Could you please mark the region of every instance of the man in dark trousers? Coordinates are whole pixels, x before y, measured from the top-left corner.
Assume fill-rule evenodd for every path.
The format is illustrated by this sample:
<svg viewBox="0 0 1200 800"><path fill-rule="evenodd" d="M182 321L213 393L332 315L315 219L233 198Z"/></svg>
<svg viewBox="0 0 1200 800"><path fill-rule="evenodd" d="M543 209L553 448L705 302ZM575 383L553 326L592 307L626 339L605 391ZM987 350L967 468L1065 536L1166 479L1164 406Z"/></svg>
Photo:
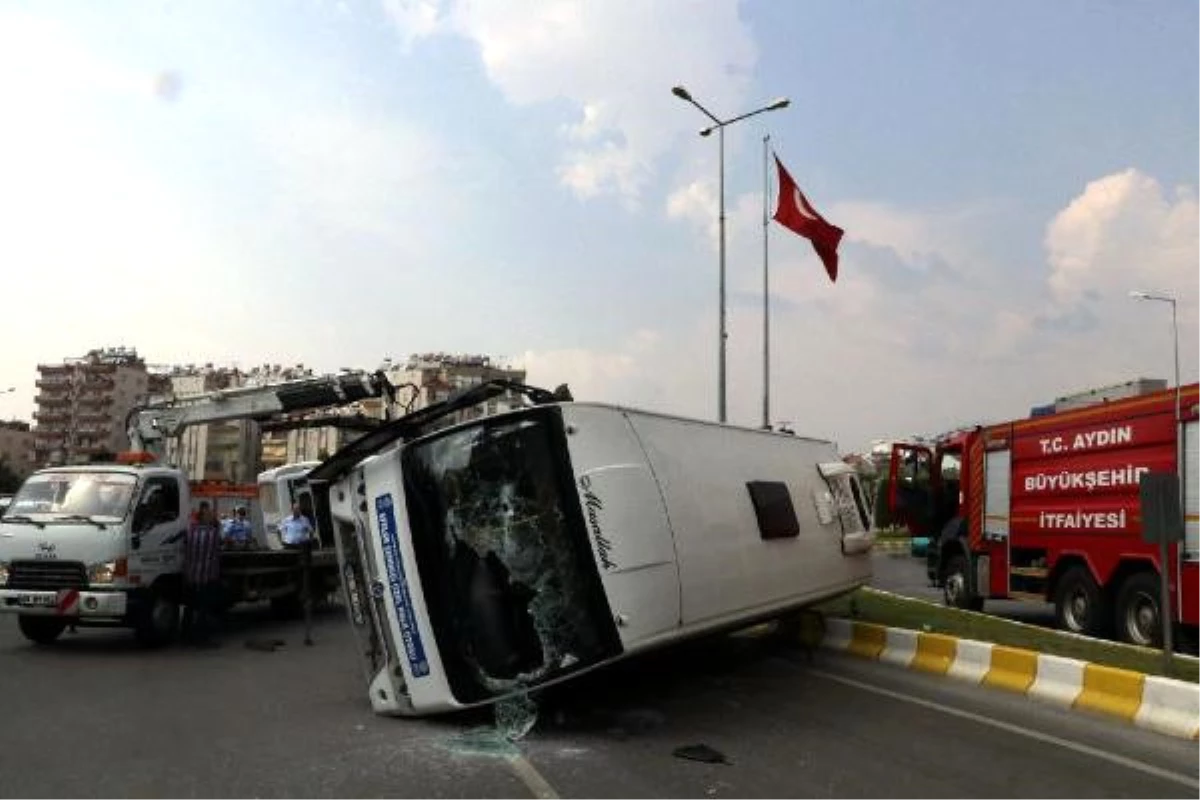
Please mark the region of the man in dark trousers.
<svg viewBox="0 0 1200 800"><path fill-rule="evenodd" d="M214 647L219 644L212 638L221 597L220 568L220 550L221 544L220 527L208 502L203 500L198 507L195 521L190 525L187 535L184 557L184 597L186 605L183 621L183 636L185 643L203 647Z"/></svg>

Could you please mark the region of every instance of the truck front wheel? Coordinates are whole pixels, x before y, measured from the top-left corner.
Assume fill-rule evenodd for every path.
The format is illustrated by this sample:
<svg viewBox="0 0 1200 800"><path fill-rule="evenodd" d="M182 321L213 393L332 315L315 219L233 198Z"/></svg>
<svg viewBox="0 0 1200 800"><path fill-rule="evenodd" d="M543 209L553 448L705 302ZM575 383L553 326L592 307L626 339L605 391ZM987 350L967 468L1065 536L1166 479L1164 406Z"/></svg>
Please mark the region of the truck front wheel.
<svg viewBox="0 0 1200 800"><path fill-rule="evenodd" d="M957 608L976 611L981 611L983 607L983 598L972 593L969 571L969 564L965 556L956 553L947 560L942 581L944 598L946 605Z"/></svg>
<svg viewBox="0 0 1200 800"><path fill-rule="evenodd" d="M1146 647L1162 647L1162 622L1159 596L1161 592L1158 576L1150 572L1137 572L1126 579L1121 585L1117 598L1116 616L1117 634L1122 641Z"/></svg>
<svg viewBox="0 0 1200 800"><path fill-rule="evenodd" d="M180 613L178 602L159 589L153 589L144 608L140 612L134 628L135 636L140 644L147 647L152 647L169 644L178 634Z"/></svg>
<svg viewBox="0 0 1200 800"><path fill-rule="evenodd" d="M1068 569L1059 580L1055 595L1055 610L1058 627L1077 634L1096 637L1104 634L1107 618L1103 594L1088 570L1082 566L1075 566Z"/></svg>
<svg viewBox="0 0 1200 800"><path fill-rule="evenodd" d="M66 628L66 621L58 618L21 615L18 619L18 626L22 633L28 640L41 645L48 645L54 642Z"/></svg>

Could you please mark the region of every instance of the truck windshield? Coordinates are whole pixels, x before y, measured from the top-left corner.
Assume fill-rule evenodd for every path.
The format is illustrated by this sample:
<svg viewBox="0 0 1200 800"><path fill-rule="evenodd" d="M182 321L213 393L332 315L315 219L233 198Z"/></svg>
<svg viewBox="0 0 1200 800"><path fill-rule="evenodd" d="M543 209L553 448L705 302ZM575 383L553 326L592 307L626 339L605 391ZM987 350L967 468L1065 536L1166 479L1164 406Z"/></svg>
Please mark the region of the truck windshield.
<svg viewBox="0 0 1200 800"><path fill-rule="evenodd" d="M136 481L135 475L101 472L64 471L35 474L27 479L14 497L6 513L16 515L42 514L51 518L81 515L108 521L120 521L128 513Z"/></svg>
<svg viewBox="0 0 1200 800"><path fill-rule="evenodd" d="M422 582L442 660L455 695L467 703L516 691L619 653L620 645L587 538L568 458L561 418L556 409L545 408L458 428L406 448L403 463L408 510Z"/></svg>

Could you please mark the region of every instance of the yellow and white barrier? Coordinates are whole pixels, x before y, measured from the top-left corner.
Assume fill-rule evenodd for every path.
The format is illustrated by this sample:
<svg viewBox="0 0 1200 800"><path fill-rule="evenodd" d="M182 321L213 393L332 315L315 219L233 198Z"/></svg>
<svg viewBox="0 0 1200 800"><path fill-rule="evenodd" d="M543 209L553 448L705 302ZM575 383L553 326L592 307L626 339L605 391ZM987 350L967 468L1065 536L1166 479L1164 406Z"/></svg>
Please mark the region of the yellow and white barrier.
<svg viewBox="0 0 1200 800"><path fill-rule="evenodd" d="M1200 732L1200 685L1032 651L938 634L901 629L828 617L821 647L894 664L906 668L943 675L973 683L1022 694L1041 702L1118 717L1140 727L1183 738L1197 739Z"/></svg>

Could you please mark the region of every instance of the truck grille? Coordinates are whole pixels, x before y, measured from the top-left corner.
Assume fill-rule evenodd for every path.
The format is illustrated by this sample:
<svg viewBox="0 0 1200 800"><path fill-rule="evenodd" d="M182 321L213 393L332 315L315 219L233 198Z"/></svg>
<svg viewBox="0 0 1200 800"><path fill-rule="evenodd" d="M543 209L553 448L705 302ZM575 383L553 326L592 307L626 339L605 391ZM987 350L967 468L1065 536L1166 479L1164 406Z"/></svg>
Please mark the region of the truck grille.
<svg viewBox="0 0 1200 800"><path fill-rule="evenodd" d="M14 561L10 563L7 588L29 590L55 590L69 588L83 589L87 587L87 573L83 562L48 560L38 561Z"/></svg>

